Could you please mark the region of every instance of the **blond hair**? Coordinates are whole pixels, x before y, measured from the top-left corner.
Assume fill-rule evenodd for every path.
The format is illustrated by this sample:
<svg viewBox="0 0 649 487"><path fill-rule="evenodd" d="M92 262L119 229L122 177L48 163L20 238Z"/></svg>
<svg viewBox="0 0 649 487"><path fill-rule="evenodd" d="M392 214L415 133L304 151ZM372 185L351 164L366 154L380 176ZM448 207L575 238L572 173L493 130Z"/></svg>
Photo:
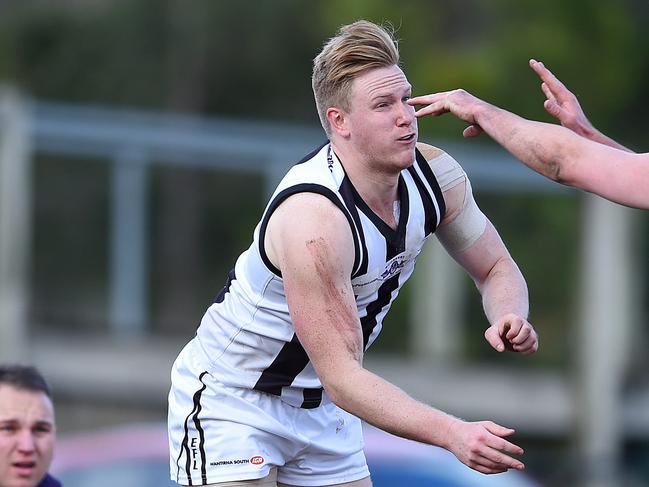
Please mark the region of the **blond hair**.
<svg viewBox="0 0 649 487"><path fill-rule="evenodd" d="M327 110L334 105L348 111L349 107L352 81L359 75L371 69L399 65L398 41L394 38L394 29L380 26L366 20L360 20L350 24L342 26L336 35L327 41L322 50L314 60L312 84L318 114L322 125L326 133L330 137L330 125L326 115Z"/></svg>

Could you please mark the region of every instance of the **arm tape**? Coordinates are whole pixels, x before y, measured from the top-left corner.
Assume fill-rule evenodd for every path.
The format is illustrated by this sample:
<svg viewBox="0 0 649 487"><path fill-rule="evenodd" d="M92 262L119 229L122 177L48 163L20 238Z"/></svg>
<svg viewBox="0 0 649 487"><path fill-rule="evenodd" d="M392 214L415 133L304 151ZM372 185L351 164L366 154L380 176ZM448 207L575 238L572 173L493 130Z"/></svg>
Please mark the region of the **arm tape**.
<svg viewBox="0 0 649 487"><path fill-rule="evenodd" d="M445 153L430 162L432 168L444 193L464 182L464 195L461 207L453 219L438 229L437 237L444 246L457 252L464 251L476 242L482 235L486 229L487 219L477 205L473 196L470 181L462 168L452 157Z"/></svg>

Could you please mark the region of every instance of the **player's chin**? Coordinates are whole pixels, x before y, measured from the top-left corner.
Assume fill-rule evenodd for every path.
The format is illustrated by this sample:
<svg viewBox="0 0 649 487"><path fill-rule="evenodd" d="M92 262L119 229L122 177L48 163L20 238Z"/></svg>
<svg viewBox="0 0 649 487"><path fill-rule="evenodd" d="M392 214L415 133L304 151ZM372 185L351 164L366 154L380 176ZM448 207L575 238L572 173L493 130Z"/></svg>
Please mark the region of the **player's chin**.
<svg viewBox="0 0 649 487"><path fill-rule="evenodd" d="M410 167L414 163L415 159L415 151L416 143L407 146L403 146L396 155L397 162L400 167L405 168Z"/></svg>

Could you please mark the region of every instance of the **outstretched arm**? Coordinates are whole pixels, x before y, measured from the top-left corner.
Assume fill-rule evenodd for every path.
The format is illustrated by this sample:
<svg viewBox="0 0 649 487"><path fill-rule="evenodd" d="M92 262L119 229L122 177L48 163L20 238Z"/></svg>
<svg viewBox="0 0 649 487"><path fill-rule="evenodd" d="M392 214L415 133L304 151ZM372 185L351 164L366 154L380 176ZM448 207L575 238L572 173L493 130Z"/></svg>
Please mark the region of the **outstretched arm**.
<svg viewBox="0 0 649 487"><path fill-rule="evenodd" d="M546 68L542 62L531 59L528 63L542 81L541 88L546 97L544 107L549 114L556 118L565 127L584 137L596 142L621 150L632 152L632 151L602 133L593 126L584 113L576 97L550 70Z"/></svg>
<svg viewBox="0 0 649 487"><path fill-rule="evenodd" d="M608 199L628 206L649 209L649 154L636 154L623 151L589 140L561 126L527 120L507 111L487 103L460 89L412 98L408 102L413 105L428 105L416 112L417 117L428 115L438 116L450 112L470 125L464 131L465 137L473 137L484 131L526 165L545 176L558 182L594 193Z"/></svg>
<svg viewBox="0 0 649 487"><path fill-rule="evenodd" d="M462 170L463 178L460 183L443 192L448 212L436 232L437 237L449 253L472 277L482 296L485 313L491 326L485 331L485 339L499 352L509 349L524 354L534 353L538 348L538 338L534 329L527 319L529 309L527 285L518 267L511 257L504 244L493 226L479 209L473 198L470 182Z"/></svg>
<svg viewBox="0 0 649 487"><path fill-rule="evenodd" d="M320 195L304 193L292 196L279 206L269 221L266 239L269 259L281 270L290 311L297 335L315 368L328 395L335 404L369 423L398 436L443 447L453 452L460 461L482 473L498 473L512 468L523 469L523 463L509 455L522 454L522 449L505 439L514 431L491 422L467 423L415 400L395 386L363 367L363 338L350 277L353 264L353 241L348 222L342 213L328 200Z"/></svg>

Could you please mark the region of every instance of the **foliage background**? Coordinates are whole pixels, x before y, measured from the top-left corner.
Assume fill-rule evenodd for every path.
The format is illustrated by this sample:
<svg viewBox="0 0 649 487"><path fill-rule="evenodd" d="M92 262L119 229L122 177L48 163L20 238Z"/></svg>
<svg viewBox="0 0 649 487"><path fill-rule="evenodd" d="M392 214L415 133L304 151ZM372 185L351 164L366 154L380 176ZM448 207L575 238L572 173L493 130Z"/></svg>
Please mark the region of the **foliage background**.
<svg viewBox="0 0 649 487"><path fill-rule="evenodd" d="M649 3L642 0L458 0L451 2L439 0L259 0L253 3L230 0L71 0L52 2L44 0L0 1L0 82L16 85L26 94L40 100L271 121L289 121L314 126L318 123L310 87L311 61L323 43L342 24L361 18L395 25L400 42L402 63L416 94L461 87L523 116L548 121L538 81L526 65L530 56L545 62L578 96L596 126L628 146L646 151L649 121L643 112L649 105L649 44L646 33ZM211 302L240 251L249 245L251 232L264 205L263 182L247 175L167 168L156 169L152 177L152 212L150 235L152 331L160 335L191 337L207 303ZM36 328L46 323L80 334L107 332L106 276L109 178L107 166L98 161L69 161L41 157L36 161L31 316ZM543 352L533 361L515 363L522 366L564 368L570 364L572 323L580 222L580 197L572 193L549 197L513 192L503 196L482 193L475 187L478 201L499 229L529 281L532 298L532 317L543 338ZM408 295L395 307L377 348L384 352L408 353ZM490 355L480 333L485 324L477 298L468 303L466 319L474 332L467 334L467 355L488 360ZM421 138L459 140L462 125L449 117L420 123ZM645 216L638 219L639 233L646 234ZM638 271L647 275L647 261L638 261Z"/></svg>

